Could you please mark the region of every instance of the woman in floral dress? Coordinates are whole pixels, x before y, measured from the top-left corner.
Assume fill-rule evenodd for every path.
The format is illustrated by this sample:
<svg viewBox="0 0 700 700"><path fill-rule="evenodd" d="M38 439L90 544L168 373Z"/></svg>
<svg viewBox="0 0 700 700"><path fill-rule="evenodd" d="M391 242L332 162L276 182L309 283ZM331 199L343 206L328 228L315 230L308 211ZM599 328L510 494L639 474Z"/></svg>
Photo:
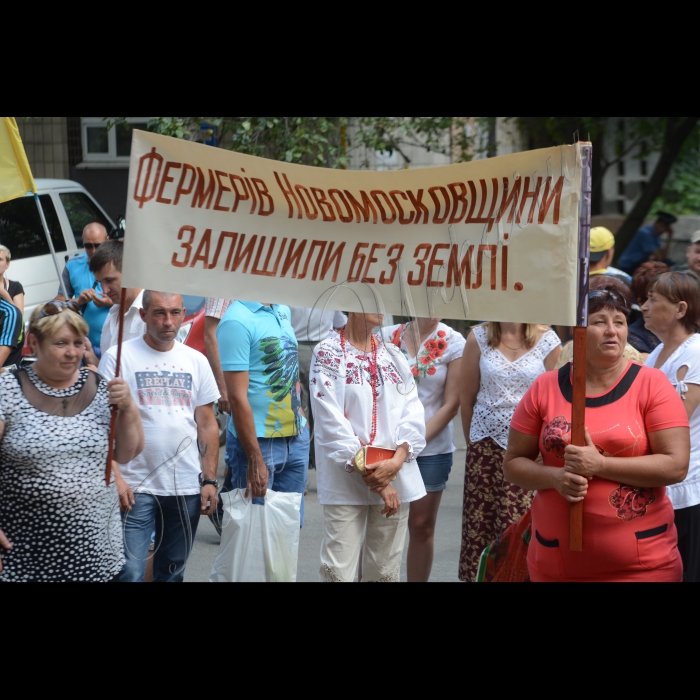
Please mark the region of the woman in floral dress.
<svg viewBox="0 0 700 700"><path fill-rule="evenodd" d="M428 494L426 498L411 504L409 523L408 580L412 583L429 582L433 566L436 523L441 502L453 465L455 448L453 420L459 412L461 364L466 341L462 335L436 319L417 319L414 323L395 326L386 330L387 340L402 350L418 385L418 395L425 410L427 446L417 461Z"/></svg>
<svg viewBox="0 0 700 700"><path fill-rule="evenodd" d="M540 375L555 368L561 354L561 342L555 333L546 327L534 325L489 323L475 328L468 339L462 367L461 400L464 431L469 443L466 468L462 550L460 568L460 580L475 582L482 552L511 525L519 520L530 509L533 494L504 482L503 466L512 418L521 400Z"/></svg>

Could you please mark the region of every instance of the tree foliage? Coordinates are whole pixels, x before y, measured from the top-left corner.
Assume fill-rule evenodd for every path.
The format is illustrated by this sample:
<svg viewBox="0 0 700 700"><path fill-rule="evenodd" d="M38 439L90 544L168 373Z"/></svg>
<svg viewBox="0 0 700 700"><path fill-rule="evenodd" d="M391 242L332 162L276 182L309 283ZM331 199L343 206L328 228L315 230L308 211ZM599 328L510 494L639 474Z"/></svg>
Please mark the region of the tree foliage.
<svg viewBox="0 0 700 700"><path fill-rule="evenodd" d="M459 158L468 159L470 141L466 131L467 118L461 117L155 117L149 127L159 133L180 138L190 138L199 134L201 125L207 123L217 128L219 141L222 146L238 152L289 162L335 168L346 168L351 150L363 147L372 151L398 152L410 163L406 150L408 146L420 146L429 151L447 154L457 153ZM109 124L126 121L126 117L105 117Z"/></svg>

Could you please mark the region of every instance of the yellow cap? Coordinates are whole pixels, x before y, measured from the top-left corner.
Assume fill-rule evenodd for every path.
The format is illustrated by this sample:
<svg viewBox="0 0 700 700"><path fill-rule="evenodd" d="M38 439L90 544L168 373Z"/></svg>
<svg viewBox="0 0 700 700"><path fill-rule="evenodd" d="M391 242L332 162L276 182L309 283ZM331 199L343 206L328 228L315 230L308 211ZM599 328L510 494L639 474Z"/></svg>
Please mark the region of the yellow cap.
<svg viewBox="0 0 700 700"><path fill-rule="evenodd" d="M615 238L611 231L604 227L596 227L591 229L591 253L596 254L605 253L615 247Z"/></svg>
<svg viewBox="0 0 700 700"><path fill-rule="evenodd" d="M691 239L691 245L697 244L700 243L700 231L696 231L693 235Z"/></svg>

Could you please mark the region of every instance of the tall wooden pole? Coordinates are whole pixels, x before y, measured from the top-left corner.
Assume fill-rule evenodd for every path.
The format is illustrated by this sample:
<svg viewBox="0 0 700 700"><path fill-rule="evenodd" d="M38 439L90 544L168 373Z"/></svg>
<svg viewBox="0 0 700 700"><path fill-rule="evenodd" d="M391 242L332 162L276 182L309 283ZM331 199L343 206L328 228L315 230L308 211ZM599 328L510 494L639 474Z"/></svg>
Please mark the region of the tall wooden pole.
<svg viewBox="0 0 700 700"><path fill-rule="evenodd" d="M589 289L591 210L592 194L592 143L582 143L580 147L581 156L582 178L580 209L579 252L579 286L577 316L577 326L574 330L574 356L572 412L572 445L585 447L586 411L587 340ZM570 552L582 552L584 544L584 502L571 505L570 542Z"/></svg>
<svg viewBox="0 0 700 700"><path fill-rule="evenodd" d="M118 410L117 406L113 405L111 408L112 413L110 431L108 456L106 468L106 483L108 487L111 483L112 463L114 458ZM115 378L120 377L123 339L124 329L124 321L127 290L122 288L119 312L119 321L118 344L116 365L115 372Z"/></svg>

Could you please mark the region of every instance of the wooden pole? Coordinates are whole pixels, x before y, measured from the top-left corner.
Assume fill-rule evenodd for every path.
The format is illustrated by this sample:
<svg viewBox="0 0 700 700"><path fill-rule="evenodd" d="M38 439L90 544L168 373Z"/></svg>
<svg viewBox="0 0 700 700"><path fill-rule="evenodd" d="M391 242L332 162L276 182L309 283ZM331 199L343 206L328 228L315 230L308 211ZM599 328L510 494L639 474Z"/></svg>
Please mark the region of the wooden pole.
<svg viewBox="0 0 700 700"><path fill-rule="evenodd" d="M574 330L574 355L572 411L572 445L585 447L586 410L587 345L590 257L591 204L592 200L592 144L583 142L580 146L582 174L580 209L579 252L580 267L579 272L579 287L577 317L577 326ZM584 544L584 502L571 505L570 528L570 552L582 552Z"/></svg>
<svg viewBox="0 0 700 700"><path fill-rule="evenodd" d="M112 463L114 458L118 410L117 405L112 405L111 412L112 410L109 443L109 448L106 469L106 483L108 487L111 483ZM118 344L115 374L115 378L120 377L123 339L124 329L124 320L127 290L122 287L119 315L119 321Z"/></svg>

